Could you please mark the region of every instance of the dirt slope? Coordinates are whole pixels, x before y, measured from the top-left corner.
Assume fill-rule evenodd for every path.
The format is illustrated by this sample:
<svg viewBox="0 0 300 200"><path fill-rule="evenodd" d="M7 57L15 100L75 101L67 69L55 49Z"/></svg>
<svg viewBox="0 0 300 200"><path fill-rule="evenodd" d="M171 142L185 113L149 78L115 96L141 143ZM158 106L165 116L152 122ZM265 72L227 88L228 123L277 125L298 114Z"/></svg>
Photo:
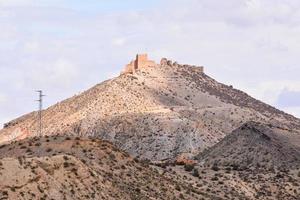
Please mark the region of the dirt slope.
<svg viewBox="0 0 300 200"><path fill-rule="evenodd" d="M248 122L232 132L217 144L201 153L196 157L198 162L195 165L188 167L190 174L195 176L193 182L203 186L200 188L208 193L206 194L214 194L223 199L230 199L238 197L238 199L258 199L275 200L279 199L294 200L298 200L300 193L300 139L299 135L287 131L276 127L255 122Z"/></svg>
<svg viewBox="0 0 300 200"><path fill-rule="evenodd" d="M212 165L213 164L229 166L227 165L236 165L242 168L255 168L257 167L265 169L274 168L294 169L300 167L300 136L297 134L273 127L271 125L267 125L255 122L248 122L237 129L227 136L220 142L211 148L200 154L198 158L203 163Z"/></svg>
<svg viewBox="0 0 300 200"><path fill-rule="evenodd" d="M157 170L148 166L147 164L136 161L126 153L118 150L114 146L107 142L96 139L87 139L63 137L55 137L37 138L27 139L22 141L0 147L0 199L109 199L197 199L202 198L206 199L213 198L213 196L202 194L200 190L189 185L182 180L173 178L167 175L163 175Z"/></svg>

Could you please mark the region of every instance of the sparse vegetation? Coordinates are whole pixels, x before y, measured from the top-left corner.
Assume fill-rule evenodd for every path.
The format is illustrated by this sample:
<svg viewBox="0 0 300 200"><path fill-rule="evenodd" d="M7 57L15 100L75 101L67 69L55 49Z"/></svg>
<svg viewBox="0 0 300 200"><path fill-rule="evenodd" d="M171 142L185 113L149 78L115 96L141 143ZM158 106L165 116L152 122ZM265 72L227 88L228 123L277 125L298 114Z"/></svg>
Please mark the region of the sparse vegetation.
<svg viewBox="0 0 300 200"><path fill-rule="evenodd" d="M0 199L13 199L11 195L19 195L20 199L50 199L51 193L55 193L58 199L69 197L75 199L233 199L251 199L253 195L260 199L296 199L298 195L300 171L294 167L299 165L298 159L300 153L288 141L294 137L294 129L299 130L299 120L260 102L240 91L217 82L192 66L168 63L164 68L155 67L148 70L139 70L134 74L122 75L117 78L98 85L80 95L71 98L45 110L45 134L58 133L56 136L35 137L0 146L0 175L6 174L1 182L0 191L6 190L0 194ZM18 120L19 125L10 125L13 129L21 127L30 135L36 132L36 118L35 113ZM137 157L134 158L116 148L120 146ZM100 140L94 137L101 137L111 140L114 144ZM258 121L272 124L260 125L249 121ZM286 145L280 140L287 135L292 138L285 140ZM186 155L193 160L176 159ZM12 130L8 126L5 132ZM277 129L281 131L273 134ZM287 163L284 168L282 163ZM8 176L13 182L8 181Z"/></svg>
<svg viewBox="0 0 300 200"><path fill-rule="evenodd" d="M198 177L199 177L199 173L198 169L194 168L193 171L193 176Z"/></svg>
<svg viewBox="0 0 300 200"><path fill-rule="evenodd" d="M192 164L185 164L184 167L185 170L189 172L193 170L194 169L194 165Z"/></svg>
<svg viewBox="0 0 300 200"><path fill-rule="evenodd" d="M220 170L217 164L215 162L211 168L211 169L215 171L219 171Z"/></svg>
<svg viewBox="0 0 300 200"><path fill-rule="evenodd" d="M12 170L28 170L30 174L30 187L34 188L30 192L25 188L10 187L11 192L25 198L29 195L32 200L38 197L41 199L49 199L49 191L58 190L57 192L63 196L68 195L74 196L81 195L85 198L103 199L102 190L103 185L112 183L111 190L116 191L115 194L107 191L106 195L111 196L111 199L125 197L130 200L132 196L131 190L119 190L120 187L134 187L133 191L135 195L143 197L144 194L150 195L156 199L160 199L164 196L173 197L172 199L178 198L184 192L184 198L193 199L202 195L194 192L193 186L188 185L182 180L173 179L168 169L173 165L168 165L165 169L164 175L160 175L158 171L151 168L151 164L149 160L144 160L140 162L138 159L134 162L131 157L112 146L100 141L95 141L100 144L96 146L89 139L87 142L81 141L82 145L73 147L72 149L61 143L69 144L78 140L70 138L70 140L56 136L56 141L52 137L48 137L49 141L46 145L42 144L38 146L32 145L30 157L18 157L19 167ZM50 181L40 181L40 174L42 170L46 179L52 180L53 174L60 174L55 181L55 185ZM56 157L47 153L55 151L58 156ZM33 144L40 143L40 140L35 138ZM20 146L28 146L26 141ZM82 147L87 151L82 155ZM19 179L19 184L22 184L23 179ZM0 165L4 165L1 160ZM76 179L81 180L79 183ZM85 187L89 184L89 188ZM10 196L8 192L6 196ZM60 143L55 142L60 140ZM102 149L103 145L106 148Z"/></svg>

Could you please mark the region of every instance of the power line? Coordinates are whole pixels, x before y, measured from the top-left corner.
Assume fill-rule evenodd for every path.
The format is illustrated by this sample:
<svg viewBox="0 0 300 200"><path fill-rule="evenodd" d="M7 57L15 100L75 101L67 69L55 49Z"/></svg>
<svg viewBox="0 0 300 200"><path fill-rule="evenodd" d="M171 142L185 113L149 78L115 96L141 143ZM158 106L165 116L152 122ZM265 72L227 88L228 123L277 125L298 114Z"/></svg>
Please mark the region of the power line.
<svg viewBox="0 0 300 200"><path fill-rule="evenodd" d="M37 100L39 103L38 118L39 123L38 124L39 128L38 126L38 135L41 136L42 136L42 114L43 98L44 96L42 90L37 90L36 92L40 93L39 94L39 99Z"/></svg>

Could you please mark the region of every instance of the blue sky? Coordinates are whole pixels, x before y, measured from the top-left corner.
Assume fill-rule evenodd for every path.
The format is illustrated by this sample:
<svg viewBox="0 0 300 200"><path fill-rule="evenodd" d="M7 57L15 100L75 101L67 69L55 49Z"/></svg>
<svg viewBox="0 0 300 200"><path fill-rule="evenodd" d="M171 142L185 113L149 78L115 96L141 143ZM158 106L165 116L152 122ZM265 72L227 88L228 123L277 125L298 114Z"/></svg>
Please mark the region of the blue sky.
<svg viewBox="0 0 300 200"><path fill-rule="evenodd" d="M84 12L89 15L101 12L124 12L132 10L132 11L148 9L157 7L161 1L157 0L148 0L146 1L132 0L84 0L86 1L79 0L1 0L0 3L3 7L26 7L30 6L34 7L63 8L69 10L69 9Z"/></svg>
<svg viewBox="0 0 300 200"><path fill-rule="evenodd" d="M78 0L69 0L65 2L63 6L66 8L69 8L80 11L92 13L103 12L123 12L133 10L142 10L151 8L155 8L159 3L161 1L157 0L149 0L145 1L135 0L108 0L110 1L104 0L88 0L84 1Z"/></svg>
<svg viewBox="0 0 300 200"><path fill-rule="evenodd" d="M290 113L300 117L300 68L299 64L300 46L300 2L296 0L229 0L225 1L213 0L159 0L148 1L126 0L71 0L0 0L0 125L16 117L37 109L35 89L43 89L47 95L44 105L48 106L80 92L104 80L117 76L125 64L139 52L148 52L149 56L157 61L162 57L167 57L182 63L204 65L207 74L220 81L245 91L254 97Z"/></svg>

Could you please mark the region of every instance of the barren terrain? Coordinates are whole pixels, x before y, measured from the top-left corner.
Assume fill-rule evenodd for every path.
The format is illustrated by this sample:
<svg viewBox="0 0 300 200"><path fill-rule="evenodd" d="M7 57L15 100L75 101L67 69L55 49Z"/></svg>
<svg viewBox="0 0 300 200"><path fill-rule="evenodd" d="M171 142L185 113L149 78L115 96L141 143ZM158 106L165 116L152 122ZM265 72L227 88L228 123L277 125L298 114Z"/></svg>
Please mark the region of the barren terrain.
<svg viewBox="0 0 300 200"><path fill-rule="evenodd" d="M8 122L0 132L0 199L180 199L259 199L274 200L278 199L293 200L299 199L300 169L300 120L271 106L253 98L241 91L218 82L204 73L202 67L179 64L162 58L161 64L150 67L144 67L103 82L80 94L58 103L43 111L43 135L38 134L38 122L37 111Z"/></svg>

